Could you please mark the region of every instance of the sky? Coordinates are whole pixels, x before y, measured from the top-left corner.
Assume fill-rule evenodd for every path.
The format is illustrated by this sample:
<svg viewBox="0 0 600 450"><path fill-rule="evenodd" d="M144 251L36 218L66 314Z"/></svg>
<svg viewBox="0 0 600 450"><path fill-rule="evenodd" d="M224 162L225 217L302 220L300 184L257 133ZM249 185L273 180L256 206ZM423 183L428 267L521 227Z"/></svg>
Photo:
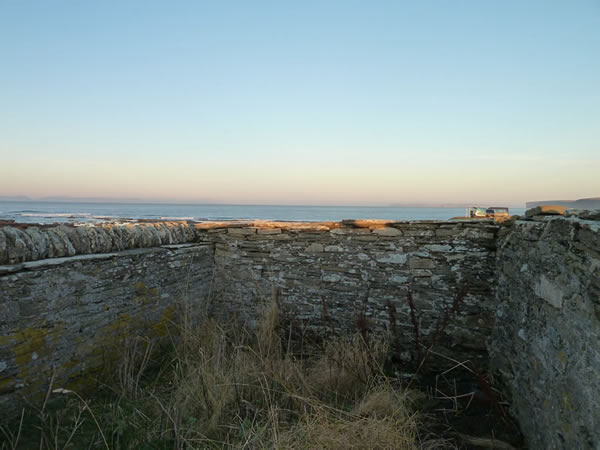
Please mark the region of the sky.
<svg viewBox="0 0 600 450"><path fill-rule="evenodd" d="M150 1L50 1L0 0L0 196L137 198L145 200L201 203L351 205L473 203L523 206L525 201L600 196L600 0L406 1Z"/></svg>

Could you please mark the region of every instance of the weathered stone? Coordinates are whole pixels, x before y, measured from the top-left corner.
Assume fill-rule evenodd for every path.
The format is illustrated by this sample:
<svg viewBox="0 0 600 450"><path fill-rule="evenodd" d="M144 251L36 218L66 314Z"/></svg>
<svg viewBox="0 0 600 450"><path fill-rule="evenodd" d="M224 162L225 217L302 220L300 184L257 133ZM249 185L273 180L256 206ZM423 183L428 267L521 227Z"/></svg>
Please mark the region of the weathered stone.
<svg viewBox="0 0 600 450"><path fill-rule="evenodd" d="M457 227L458 228L442 228L435 230L435 235L438 237L446 238L448 237L452 237L460 235L462 231L461 228Z"/></svg>
<svg viewBox="0 0 600 450"><path fill-rule="evenodd" d="M27 260L29 256L29 252L23 238L23 232L10 226L4 227L3 231L6 239L7 249L6 254L7 260L2 262L9 263L18 263Z"/></svg>
<svg viewBox="0 0 600 450"><path fill-rule="evenodd" d="M312 243L306 248L306 252L313 253L319 253L324 251L324 249L323 244L319 243Z"/></svg>
<svg viewBox="0 0 600 450"><path fill-rule="evenodd" d="M431 269L435 267L435 263L432 259L424 258L416 256L411 256L408 264L411 269Z"/></svg>
<svg viewBox="0 0 600 450"><path fill-rule="evenodd" d="M376 256L376 261L381 263L400 264L405 264L407 260L407 255L403 253L396 253L390 252L386 253L380 254Z"/></svg>
<svg viewBox="0 0 600 450"><path fill-rule="evenodd" d="M423 247L430 251L437 252L448 252L452 251L452 246L447 244L431 244L430 245L426 245Z"/></svg>
<svg viewBox="0 0 600 450"><path fill-rule="evenodd" d="M432 271L426 269L418 268L411 268L410 271L411 275L415 277L432 277L433 273Z"/></svg>
<svg viewBox="0 0 600 450"><path fill-rule="evenodd" d="M282 232L281 228L258 228L257 230L257 234L266 235L268 235L281 234Z"/></svg>
<svg viewBox="0 0 600 450"><path fill-rule="evenodd" d="M396 275L392 275L389 279L389 281L393 283L404 284L408 282L409 281L409 277L408 276Z"/></svg>
<svg viewBox="0 0 600 450"><path fill-rule="evenodd" d="M342 278L339 274L335 273L330 273L323 275L322 280L328 282L339 282Z"/></svg>
<svg viewBox="0 0 600 450"><path fill-rule="evenodd" d="M566 207L558 205L545 205L543 206L539 206L529 209L525 213L526 217L531 217L539 215L562 215L565 213Z"/></svg>
<svg viewBox="0 0 600 450"><path fill-rule="evenodd" d="M331 229L330 232L333 235L346 235L351 234L355 231L353 229L341 228L333 228L335 229Z"/></svg>
<svg viewBox="0 0 600 450"><path fill-rule="evenodd" d="M3 232L2 228L0 228L0 263L3 263L8 262L8 255L6 238Z"/></svg>
<svg viewBox="0 0 600 450"><path fill-rule="evenodd" d="M600 221L600 210L587 210L567 209L564 214L567 217L577 217L583 220Z"/></svg>
<svg viewBox="0 0 600 450"><path fill-rule="evenodd" d="M489 346L493 368L502 374L511 399L511 409L518 420L530 448L594 448L600 440L600 429L596 426L600 404L600 354L597 347L600 340L600 315L596 314L594 306L600 297L600 287L594 288L600 278L595 256L600 253L599 232L586 227L592 221L584 221L576 214L569 213L564 218L559 215L547 216L541 221L532 222L518 221L500 238L497 255L498 279L496 294L498 305L497 316ZM586 242L581 248L578 244L581 238Z"/></svg>
<svg viewBox="0 0 600 450"><path fill-rule="evenodd" d="M435 235L435 231L434 230L426 229L405 229L403 233L407 236L414 237L431 237Z"/></svg>
<svg viewBox="0 0 600 450"><path fill-rule="evenodd" d="M395 236L399 236L403 233L401 231L395 228L390 227L386 227L384 228L376 228L372 230L372 233L382 236L387 236L391 237Z"/></svg>
<svg viewBox="0 0 600 450"><path fill-rule="evenodd" d="M563 304L563 298L562 293L559 287L554 283L548 280L545 275L542 275L539 280L535 284L534 292L540 297L556 308L561 308Z"/></svg>
<svg viewBox="0 0 600 450"><path fill-rule="evenodd" d="M29 235L31 240L33 244L30 248L31 259L42 259L48 257L48 241L45 233L43 233L36 227L30 227L25 230L25 233Z"/></svg>

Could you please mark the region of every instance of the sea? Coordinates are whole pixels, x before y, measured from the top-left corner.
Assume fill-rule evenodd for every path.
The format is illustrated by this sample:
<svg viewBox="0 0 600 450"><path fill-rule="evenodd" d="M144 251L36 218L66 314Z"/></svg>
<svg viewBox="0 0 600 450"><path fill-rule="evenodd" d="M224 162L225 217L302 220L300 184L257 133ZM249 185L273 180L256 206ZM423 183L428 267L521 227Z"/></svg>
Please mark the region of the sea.
<svg viewBox="0 0 600 450"><path fill-rule="evenodd" d="M54 202L45 201L0 201L0 220L13 220L19 223L38 223L42 224L55 223L91 224L101 222L134 219L213 221L244 220L315 221L338 221L346 219L422 220L445 220L465 215L465 208L449 207L358 206L314 206L266 205L189 204L147 203ZM511 208L511 214L523 214L525 208Z"/></svg>

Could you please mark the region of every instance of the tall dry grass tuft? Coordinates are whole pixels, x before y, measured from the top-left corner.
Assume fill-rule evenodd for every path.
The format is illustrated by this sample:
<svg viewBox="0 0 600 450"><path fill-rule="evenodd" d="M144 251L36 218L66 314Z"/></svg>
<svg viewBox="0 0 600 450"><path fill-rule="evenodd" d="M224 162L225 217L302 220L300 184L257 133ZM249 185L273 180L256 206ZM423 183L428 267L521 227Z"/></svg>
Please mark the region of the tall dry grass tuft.
<svg viewBox="0 0 600 450"><path fill-rule="evenodd" d="M139 337L137 337L130 341L125 342L123 355L117 367L117 373L119 384L120 392L132 398L137 398L141 391L141 380L149 365L154 351L154 343L150 340Z"/></svg>
<svg viewBox="0 0 600 450"><path fill-rule="evenodd" d="M280 437L278 443L283 448L317 448L340 449L365 448L384 448L413 449L418 447L417 416L409 406L409 399L405 393L397 390L388 385L370 388L365 394L364 398L349 412L342 410L323 407L317 408L314 413L302 416L299 421Z"/></svg>
<svg viewBox="0 0 600 450"><path fill-rule="evenodd" d="M384 340L378 341L372 338L365 339L360 333L353 336L339 338L328 345L323 354L314 361L309 370L307 380L311 389L325 395L333 395L338 399L355 401L365 393L365 389L369 388L376 380L377 376L383 375L383 365L388 349L388 343Z"/></svg>
<svg viewBox="0 0 600 450"><path fill-rule="evenodd" d="M300 359L285 351L280 334L279 311L277 301L266 304L256 328L252 331L231 325L221 325L205 316L195 328L186 330L177 352L176 375L169 402L160 405L171 424L170 433L178 448L200 445L283 448L294 447L345 448L368 447L416 448L417 420L409 406L408 397L403 390L386 383L382 368L388 349L388 343L366 338L360 334L331 342L322 354Z"/></svg>
<svg viewBox="0 0 600 450"><path fill-rule="evenodd" d="M54 444L43 448L60 448L65 443L73 448L103 445L116 449L137 448L169 448L180 449L211 448L390 448L411 449L423 447L418 434L419 417L412 411L409 393L386 377L382 368L389 345L361 333L333 341L320 354L299 358L287 350L280 335L280 312L275 300L266 304L256 328L249 329L234 323L220 323L203 312L191 318L189 309L183 306L177 336L172 337L174 349L169 359L160 370L153 369L148 362L153 349L142 342L136 343L126 355L119 373L117 394L102 404L87 402L79 410L75 431L71 433L54 433ZM81 411L93 410L94 423L89 425Z"/></svg>

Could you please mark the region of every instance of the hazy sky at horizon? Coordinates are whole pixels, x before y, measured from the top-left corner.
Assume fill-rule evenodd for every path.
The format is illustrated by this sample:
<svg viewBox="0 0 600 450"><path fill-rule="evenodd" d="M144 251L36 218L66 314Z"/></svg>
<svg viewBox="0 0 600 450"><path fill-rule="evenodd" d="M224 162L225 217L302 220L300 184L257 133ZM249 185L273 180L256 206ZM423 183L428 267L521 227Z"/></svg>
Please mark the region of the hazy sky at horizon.
<svg viewBox="0 0 600 450"><path fill-rule="evenodd" d="M521 205L528 200L600 196L600 1L403 1L202 2L198 1L46 2L0 0L0 195L118 197L205 202L268 204L358 204L483 202Z"/></svg>

